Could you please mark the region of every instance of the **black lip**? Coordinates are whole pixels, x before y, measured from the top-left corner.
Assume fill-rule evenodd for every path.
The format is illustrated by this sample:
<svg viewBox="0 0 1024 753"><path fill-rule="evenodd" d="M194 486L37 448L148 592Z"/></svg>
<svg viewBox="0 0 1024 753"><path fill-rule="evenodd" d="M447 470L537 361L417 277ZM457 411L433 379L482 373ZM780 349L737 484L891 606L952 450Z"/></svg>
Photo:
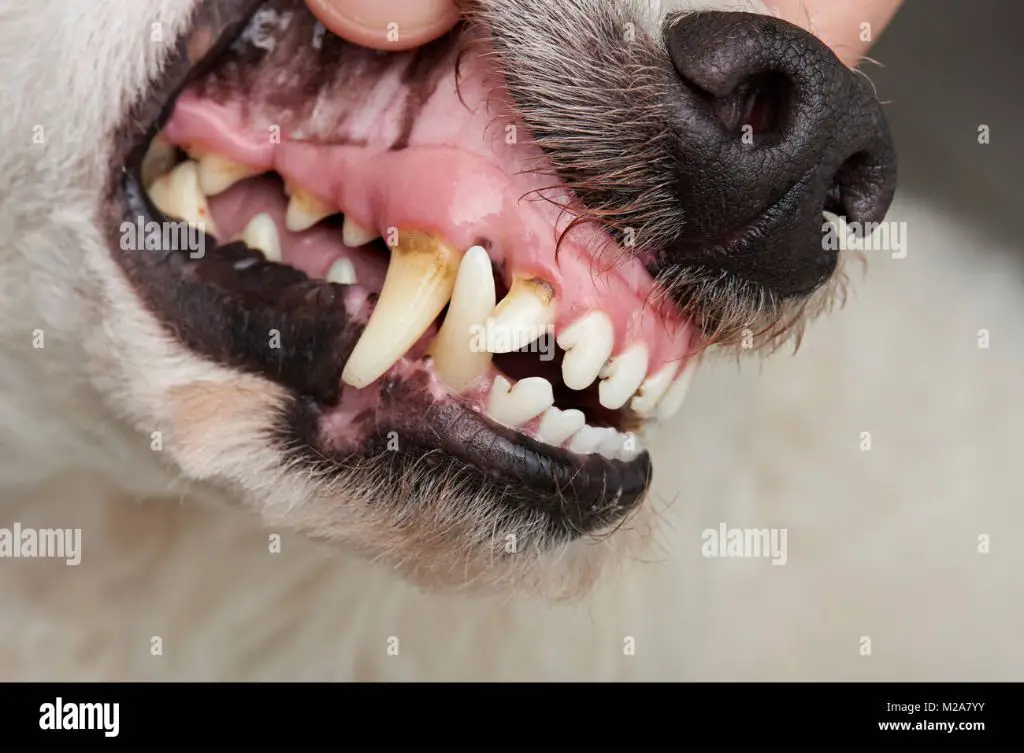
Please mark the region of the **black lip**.
<svg viewBox="0 0 1024 753"><path fill-rule="evenodd" d="M219 246L207 235L204 258L192 260L184 250L119 251L120 224L168 220L148 200L138 175L147 146L169 117L176 97L190 82L210 69L221 53L242 31L263 0L204 0L195 15L193 28L182 39L164 77L127 116L116 138L127 161L112 171L107 206L109 237L115 261L168 334L196 353L222 365L262 376L291 390L294 408L279 427L277 439L283 451L317 465L338 469L355 457L382 457L401 470L422 464L428 454L446 469L475 479L482 491L501 487L501 502L544 512L553 530L570 538L616 522L643 499L651 480L652 464L646 451L629 463L552 448L493 423L455 399L438 404L429 402L425 388L396 380L384 386L389 398L383 416L367 417L366 440L357 450L334 446L322 430L324 412L337 405L342 395L341 372L363 328L350 318L343 305L344 286L313 280L297 269L267 262L238 242ZM189 58L187 44L199 26L217 40L198 61ZM401 452L390 451L386 439L395 430L404 438ZM280 348L267 348L269 331L278 330Z"/></svg>

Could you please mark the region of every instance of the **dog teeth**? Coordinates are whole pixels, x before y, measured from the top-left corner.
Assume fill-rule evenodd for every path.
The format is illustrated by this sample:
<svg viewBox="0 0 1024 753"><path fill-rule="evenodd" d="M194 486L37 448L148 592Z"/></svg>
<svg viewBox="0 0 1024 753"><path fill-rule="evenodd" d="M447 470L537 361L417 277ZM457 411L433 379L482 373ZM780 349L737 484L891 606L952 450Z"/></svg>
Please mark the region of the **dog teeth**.
<svg viewBox="0 0 1024 753"><path fill-rule="evenodd" d="M608 316L601 311L592 311L565 329L557 338L558 345L566 352L562 365L563 382L572 390L584 390L596 380L611 355L614 344L614 330Z"/></svg>
<svg viewBox="0 0 1024 753"><path fill-rule="evenodd" d="M247 224L240 238L250 249L259 250L268 261L277 262L282 262L282 252L278 229L272 217L266 213L261 213L254 216Z"/></svg>
<svg viewBox="0 0 1024 753"><path fill-rule="evenodd" d="M193 161L184 161L169 173L155 181L149 190L149 196L155 206L168 217L176 218L202 229L210 235L216 236L217 232L207 200L199 184L197 164Z"/></svg>
<svg viewBox="0 0 1024 753"><path fill-rule="evenodd" d="M653 416L662 397L671 385L678 368L676 364L668 364L657 373L643 381L636 396L631 401L630 408L641 417L647 418Z"/></svg>
<svg viewBox="0 0 1024 753"><path fill-rule="evenodd" d="M460 264L448 310L443 323L431 347L434 368L443 382L457 393L461 393L473 382L489 372L492 354L476 344L475 328L481 327L495 305L496 293L490 258L482 247L474 246L466 252Z"/></svg>
<svg viewBox="0 0 1024 753"><path fill-rule="evenodd" d="M357 248L367 244L381 237L379 233L363 227L350 218L346 216L344 220L342 231L342 241L346 247Z"/></svg>
<svg viewBox="0 0 1024 753"><path fill-rule="evenodd" d="M201 157L199 161L199 183L204 193L208 196L215 196L225 191L239 181L262 174L263 169L235 162L215 153L210 153Z"/></svg>
<svg viewBox="0 0 1024 753"><path fill-rule="evenodd" d="M513 282L508 293L494 309L489 327L500 335L487 340L487 349L493 353L508 353L525 347L541 337L554 324L556 311L554 291L551 284L539 278L518 277Z"/></svg>
<svg viewBox="0 0 1024 753"><path fill-rule="evenodd" d="M358 389L365 387L380 377L406 353L429 328L451 298L460 261L460 254L440 240L416 231L405 231L400 234L400 242L392 248L390 264L375 308L343 371L342 378L345 383Z"/></svg>
<svg viewBox="0 0 1024 753"><path fill-rule="evenodd" d="M338 212L336 208L301 189L286 187L286 191L290 197L285 218L285 228L292 232L301 232L309 229L322 220Z"/></svg>
<svg viewBox="0 0 1024 753"><path fill-rule="evenodd" d="M552 384L542 377L532 377L520 380L513 385L506 377L498 375L494 379L489 395L487 414L496 421L510 428L516 428L539 415L551 407L554 401Z"/></svg>
<svg viewBox="0 0 1024 753"><path fill-rule="evenodd" d="M573 435L569 444L568 449L574 453L583 454L591 454L596 453L601 444L606 438L606 434L602 429L585 425Z"/></svg>
<svg viewBox="0 0 1024 753"><path fill-rule="evenodd" d="M177 155L176 147L169 143L163 136L158 134L151 143L143 160L141 168L141 176L143 185L147 190L162 176L170 172L174 167Z"/></svg>
<svg viewBox="0 0 1024 753"><path fill-rule="evenodd" d="M545 411L537 431L538 439L551 445L560 446L567 440L579 431L585 424L585 415L577 409L562 410L552 406Z"/></svg>
<svg viewBox="0 0 1024 753"><path fill-rule="evenodd" d="M621 408L638 390L646 374L648 362L648 353L646 345L642 343L636 343L610 361L601 372L599 387L599 401L602 406L614 410Z"/></svg>
<svg viewBox="0 0 1024 753"><path fill-rule="evenodd" d="M657 411L659 420L664 421L674 417L682 406L697 368L697 359L693 359L685 365L681 373L665 393L658 405Z"/></svg>
<svg viewBox="0 0 1024 753"><path fill-rule="evenodd" d="M355 267L350 259L343 258L334 262L329 269L326 276L326 281L330 283L335 283L345 285L354 285L358 283Z"/></svg>

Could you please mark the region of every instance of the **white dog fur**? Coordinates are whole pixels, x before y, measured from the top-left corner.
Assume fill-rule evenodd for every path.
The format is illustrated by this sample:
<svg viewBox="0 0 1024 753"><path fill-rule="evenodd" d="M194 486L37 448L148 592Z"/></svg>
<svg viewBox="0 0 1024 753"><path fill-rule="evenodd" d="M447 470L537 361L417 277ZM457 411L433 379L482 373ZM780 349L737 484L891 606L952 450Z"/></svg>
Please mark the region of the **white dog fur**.
<svg viewBox="0 0 1024 753"><path fill-rule="evenodd" d="M606 580L580 604L564 605L421 592L383 567L283 532L280 553L272 552L258 518L224 504L229 495L204 479L229 479L260 459L216 452L215 421L183 437L175 390L197 381L230 386L234 399L274 400L274 391L199 360L169 340L138 305L101 239L94 206L111 164L105 137L161 57L150 26L159 17L167 39L179 31L191 3L181 0L74 2L0 0L0 107L5 148L0 151L0 494L0 524L83 528L83 563L0 559L0 677L7 679L478 679L1018 679L1024 655L1011 641L1021 634L1021 555L1012 538L1021 521L1017 458L1024 342L1014 334L1024 316L1018 273L997 249L965 259L960 250L975 241L954 218L938 215L916 196L904 194L891 213L915 233L906 259L873 258L848 308L813 325L798 356L781 355L741 371L720 362L698 375L688 405L655 446L655 497L668 504L649 556ZM731 526L788 528L788 563L702 558L700 533L725 521ZM303 481L278 474L265 481L266 519L306 492ZM167 453L151 451L150 432L167 433ZM978 553L978 536L991 535L991 553ZM977 347L980 329L991 331L991 348ZM871 433L871 451L861 450L862 431Z"/></svg>

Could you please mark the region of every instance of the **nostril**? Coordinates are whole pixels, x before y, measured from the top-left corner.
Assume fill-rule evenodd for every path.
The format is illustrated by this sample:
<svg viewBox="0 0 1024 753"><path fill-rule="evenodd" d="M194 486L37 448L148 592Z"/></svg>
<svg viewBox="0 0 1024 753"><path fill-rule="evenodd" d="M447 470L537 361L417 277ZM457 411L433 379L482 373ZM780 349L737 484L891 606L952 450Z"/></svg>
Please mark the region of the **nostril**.
<svg viewBox="0 0 1024 753"><path fill-rule="evenodd" d="M725 126L730 133L742 135L746 133L759 136L777 134L782 131L787 119L793 97L792 82L781 73L769 72L755 75L743 81L731 92L724 97L710 98L712 108L716 116Z"/></svg>

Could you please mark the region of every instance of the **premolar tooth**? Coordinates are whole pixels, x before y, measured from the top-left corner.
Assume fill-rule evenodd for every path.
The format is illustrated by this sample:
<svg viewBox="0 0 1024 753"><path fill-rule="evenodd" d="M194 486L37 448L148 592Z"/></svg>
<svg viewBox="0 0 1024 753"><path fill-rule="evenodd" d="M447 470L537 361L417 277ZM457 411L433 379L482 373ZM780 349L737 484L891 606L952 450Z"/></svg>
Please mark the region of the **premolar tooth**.
<svg viewBox="0 0 1024 753"><path fill-rule="evenodd" d="M478 340L483 323L495 306L496 294L491 262L485 249L475 245L466 252L460 264L449 306L443 323L430 348L434 367L443 383L459 394L474 381L488 372L493 357Z"/></svg>
<svg viewBox="0 0 1024 753"><path fill-rule="evenodd" d="M367 244L381 236L373 230L365 228L354 221L350 217L346 216L344 220L342 232L342 240L345 246L352 248L357 248Z"/></svg>
<svg viewBox="0 0 1024 753"><path fill-rule="evenodd" d="M141 176L144 188L149 189L157 179L171 171L175 164L177 153L176 147L169 143L162 135L158 134L153 140L143 160L141 168Z"/></svg>
<svg viewBox="0 0 1024 753"><path fill-rule="evenodd" d="M369 385L381 376L405 354L427 330L451 298L460 259L459 253L439 239L417 231L404 231L399 234L399 242L391 250L391 258L383 286L372 314L343 371L342 378L345 383L358 389Z"/></svg>
<svg viewBox="0 0 1024 753"><path fill-rule="evenodd" d="M286 213L285 226L291 232L302 232L312 227L322 220L331 215L337 213L337 209L302 189L288 188L290 198Z"/></svg>
<svg viewBox="0 0 1024 753"><path fill-rule="evenodd" d="M334 262L329 269L326 276L326 281L330 283L335 283L345 285L354 285L358 283L355 267L350 259L342 258Z"/></svg>
<svg viewBox="0 0 1024 753"><path fill-rule="evenodd" d="M519 427L539 415L552 406L554 401L552 384L542 377L530 377L519 381L512 385L507 378L497 375L494 380L489 396L487 414L496 421L511 428Z"/></svg>
<svg viewBox="0 0 1024 753"><path fill-rule="evenodd" d="M562 365L563 380L570 389L582 390L588 387L598 376L611 354L614 346L614 329L608 316L600 311L592 311L563 331L557 338L557 343L566 353Z"/></svg>
<svg viewBox="0 0 1024 753"><path fill-rule="evenodd" d="M670 363L653 375L645 380L640 386L638 394L631 401L630 408L641 417L651 417L655 412L659 402L672 383L678 369L677 365Z"/></svg>
<svg viewBox="0 0 1024 753"><path fill-rule="evenodd" d="M601 429L585 425L573 436L568 447L570 451L580 454L591 454L595 452L605 438L605 434Z"/></svg>
<svg viewBox="0 0 1024 753"><path fill-rule="evenodd" d="M697 368L697 359L693 359L685 365L680 375L672 384L658 405L658 418L663 421L672 418L682 406Z"/></svg>
<svg viewBox="0 0 1024 753"><path fill-rule="evenodd" d="M275 222L269 214L261 213L254 216L245 227L241 239L249 248L260 251L268 261L277 262L282 261L282 252L278 230Z"/></svg>
<svg viewBox="0 0 1024 753"><path fill-rule="evenodd" d="M487 348L492 353L506 353L524 348L547 333L555 321L556 307L554 290L550 283L539 278L517 277L513 282L508 293L493 311L493 316L488 325L489 332L496 333L493 338L488 337Z"/></svg>
<svg viewBox="0 0 1024 753"><path fill-rule="evenodd" d="M613 428L609 427L602 427L597 430L601 432L602 436L597 448L597 452L609 458L617 459L623 450L626 437Z"/></svg>
<svg viewBox="0 0 1024 753"><path fill-rule="evenodd" d="M645 343L639 342L631 346L610 361L600 374L602 379L599 385L599 401L602 406L614 410L621 408L636 392L645 378L648 362L648 352Z"/></svg>
<svg viewBox="0 0 1024 753"><path fill-rule="evenodd" d="M199 160L199 183L204 193L208 196L215 196L225 191L239 181L261 174L263 169L235 162L215 153L208 153Z"/></svg>
<svg viewBox="0 0 1024 753"><path fill-rule="evenodd" d="M193 161L184 161L168 174L156 180L149 190L149 197L157 208L166 215L203 228L207 234L216 236L217 232L207 200L200 187L198 177L198 165Z"/></svg>
<svg viewBox="0 0 1024 753"><path fill-rule="evenodd" d="M540 440L554 446L560 446L567 440L581 429L585 424L585 416L580 410L572 409L563 411L555 407L551 407L544 413L536 434Z"/></svg>

